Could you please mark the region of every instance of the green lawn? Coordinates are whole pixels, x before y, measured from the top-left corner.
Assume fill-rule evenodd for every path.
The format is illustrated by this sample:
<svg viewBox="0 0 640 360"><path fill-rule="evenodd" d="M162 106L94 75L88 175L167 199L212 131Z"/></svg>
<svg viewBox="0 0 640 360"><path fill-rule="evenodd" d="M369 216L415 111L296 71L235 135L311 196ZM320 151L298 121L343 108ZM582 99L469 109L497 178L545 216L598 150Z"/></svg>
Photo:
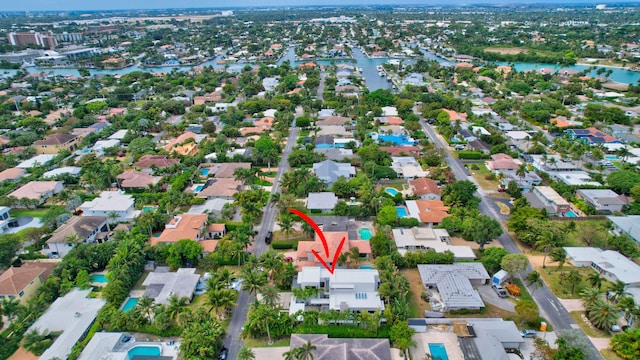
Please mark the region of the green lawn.
<svg viewBox="0 0 640 360"><path fill-rule="evenodd" d="M520 279L516 278L514 278L510 281L515 284L520 288L521 294L519 298L519 300L525 300L534 301L532 297L529 293L527 287L522 283Z"/></svg>
<svg viewBox="0 0 640 360"><path fill-rule="evenodd" d="M607 220L586 220L584 221L575 221L576 227L576 231L572 232L566 233L565 242L565 246L574 246L572 247L588 246L584 240L585 229L592 229L594 228L598 230L597 233L602 240L606 239L607 232L601 227L609 221ZM560 225L565 225L568 223L565 221L553 221L553 223L560 223ZM591 244L594 246L598 244Z"/></svg>
<svg viewBox="0 0 640 360"><path fill-rule="evenodd" d="M30 216L36 218L41 218L47 213L49 209L45 208L41 208L37 209L12 209L10 212L11 217L16 218L22 216Z"/></svg>
<svg viewBox="0 0 640 360"><path fill-rule="evenodd" d="M311 131L307 129L305 130L300 130L298 134L298 137L305 137L309 136L310 132Z"/></svg>
<svg viewBox="0 0 640 360"><path fill-rule="evenodd" d="M573 311L569 313L573 319L580 327L584 331L587 336L600 338L611 337L611 336L608 332L602 331L592 326L583 320L582 314L585 312L581 311Z"/></svg>
<svg viewBox="0 0 640 360"><path fill-rule="evenodd" d="M593 273L594 270L588 267L582 267L576 268L566 264L560 271L557 271L557 266L547 266L545 270L540 267L536 268L536 269L540 274L545 283L557 297L567 299L581 299L579 294L582 289L587 287L591 287L587 280L587 276ZM577 269L582 276L582 280L575 285L573 295L571 292L571 285L565 280L561 285L560 280L560 274L563 272L567 273L573 269ZM602 287L603 292L612 285L609 281L603 280Z"/></svg>
<svg viewBox="0 0 640 360"><path fill-rule="evenodd" d="M145 288L142 284L145 279L150 272L149 270L145 270L136 282L133 288L135 290L144 290Z"/></svg>
<svg viewBox="0 0 640 360"><path fill-rule="evenodd" d="M491 174L491 171L486 167L484 163L474 163L472 164L465 164L468 170L471 174L473 178L477 181L480 187L485 190L497 190L499 186L499 182L496 180L488 180L484 177ZM478 165L478 169L472 169L473 165Z"/></svg>
<svg viewBox="0 0 640 360"><path fill-rule="evenodd" d="M616 354L613 350L609 349L603 349L605 350L600 350L600 353L605 360L623 360L623 358Z"/></svg>

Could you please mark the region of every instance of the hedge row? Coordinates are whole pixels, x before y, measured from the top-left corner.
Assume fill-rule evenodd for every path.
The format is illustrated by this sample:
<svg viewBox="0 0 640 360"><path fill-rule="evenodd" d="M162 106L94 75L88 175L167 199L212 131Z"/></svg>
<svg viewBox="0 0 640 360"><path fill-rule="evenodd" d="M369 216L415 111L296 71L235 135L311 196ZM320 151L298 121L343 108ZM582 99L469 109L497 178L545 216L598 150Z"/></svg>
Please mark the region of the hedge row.
<svg viewBox="0 0 640 360"><path fill-rule="evenodd" d="M475 151L468 151L462 150L464 151L459 151L458 154L459 159L486 159L490 158L490 156L481 152Z"/></svg>

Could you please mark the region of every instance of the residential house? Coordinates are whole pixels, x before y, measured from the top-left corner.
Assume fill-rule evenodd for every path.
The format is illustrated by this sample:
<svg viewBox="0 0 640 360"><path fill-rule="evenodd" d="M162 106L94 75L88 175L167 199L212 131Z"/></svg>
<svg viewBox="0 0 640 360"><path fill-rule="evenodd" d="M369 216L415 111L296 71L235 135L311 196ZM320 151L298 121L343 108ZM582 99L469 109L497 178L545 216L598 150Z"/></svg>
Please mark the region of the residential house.
<svg viewBox="0 0 640 360"><path fill-rule="evenodd" d="M513 321L508 321L498 318L494 319L482 318L476 319L467 319L466 324L468 329L472 329L474 337L464 338L460 337L458 340L463 348L469 348L463 344L466 342L472 342L475 346L478 355L480 355L479 360L508 360L513 358L509 355L520 348L525 341L520 332Z"/></svg>
<svg viewBox="0 0 640 360"><path fill-rule="evenodd" d="M44 179L48 179L55 178L59 176L65 175L73 177L78 177L82 169L81 167L71 166L64 166L66 167L62 167L48 171L43 173L42 178Z"/></svg>
<svg viewBox="0 0 640 360"><path fill-rule="evenodd" d="M16 168L25 169L46 165L48 163L56 157L56 155L52 154L41 154L35 156L16 165Z"/></svg>
<svg viewBox="0 0 640 360"><path fill-rule="evenodd" d="M136 339L132 334L124 332L96 332L81 353L77 360L94 360L99 359L122 360L126 360L130 355L129 351L133 349L146 349L150 348L155 349L160 349L160 354L157 359L172 359L176 358L180 343L175 341L175 345L168 345L159 341L153 342ZM136 358L142 357L136 354Z"/></svg>
<svg viewBox="0 0 640 360"><path fill-rule="evenodd" d="M624 205L628 204L628 199L624 196L620 195L609 189L578 189L576 192L576 196L584 200L586 204L595 208L600 213L604 213L611 214L617 212L621 212Z"/></svg>
<svg viewBox="0 0 640 360"><path fill-rule="evenodd" d="M371 360L392 360L390 344L388 339L371 339L349 338L330 338L325 334L291 334L290 349L292 351L305 345L309 342L313 345L312 358L315 360L360 360L364 359Z"/></svg>
<svg viewBox="0 0 640 360"><path fill-rule="evenodd" d="M324 236L331 254L335 254L343 239L345 240L340 252L342 254L347 253L351 248L355 247L359 249L359 254L361 259L370 259L372 252L370 244L368 240L349 240L349 233L346 231L329 231L326 226L319 225L323 230ZM314 251L320 254L324 254L324 244L317 232L313 241L299 241L294 260L299 269L305 266L320 266L321 264L315 256ZM331 260L326 263L331 265Z"/></svg>
<svg viewBox="0 0 640 360"><path fill-rule="evenodd" d="M496 172L513 171L517 170L522 163L522 161L518 159L514 159L508 154L499 153L497 154L491 155L492 160L485 161L487 168L491 171Z"/></svg>
<svg viewBox="0 0 640 360"><path fill-rule="evenodd" d="M380 146L379 149L386 152L392 156L411 156L415 158L419 158L421 154L421 146Z"/></svg>
<svg viewBox="0 0 640 360"><path fill-rule="evenodd" d="M291 301L289 313L294 315L297 311L309 308L324 311L332 310L343 311L366 311L371 312L384 310L384 304L377 292L380 280L378 271L373 269L335 269L333 274L323 267L303 267L296 278L294 286L298 288L312 287L320 290L319 294L306 300L299 300L294 296Z"/></svg>
<svg viewBox="0 0 640 360"><path fill-rule="evenodd" d="M385 116L398 116L398 112L396 107L392 106L384 106L386 107L382 107L382 115Z"/></svg>
<svg viewBox="0 0 640 360"><path fill-rule="evenodd" d="M338 163L334 161L330 160L326 160L319 163L313 163L313 171L316 176L320 179L326 181L329 186L330 186L337 181L339 177L344 177L348 179L355 177L356 173L356 169L351 164L347 163Z"/></svg>
<svg viewBox="0 0 640 360"><path fill-rule="evenodd" d="M9 230L9 226L12 222L16 221L15 220L11 218L10 213L11 208L9 207L4 206L0 206L0 234L2 234L8 231Z"/></svg>
<svg viewBox="0 0 640 360"><path fill-rule="evenodd" d="M621 234L625 234L629 236L637 242L640 243L640 215L631 215L627 216L606 216L612 223L614 228L613 232L619 235Z"/></svg>
<svg viewBox="0 0 640 360"><path fill-rule="evenodd" d="M43 360L66 359L69 357L73 348L87 333L94 322L100 309L106 304L105 300L100 298L90 297L91 289L83 290L74 289L63 296L56 299L42 316L41 316L29 327L28 332L35 331L41 334L48 332L60 332L51 345L40 355L39 359Z"/></svg>
<svg viewBox="0 0 640 360"><path fill-rule="evenodd" d="M119 130L117 131L113 134L108 137L108 139L117 140L118 140L122 141L125 137L127 134L129 130L123 129L124 130Z"/></svg>
<svg viewBox="0 0 640 360"><path fill-rule="evenodd" d="M129 222L139 215L140 211L134 209L134 199L131 195L127 195L120 191L103 191L100 196L90 201L85 202L79 207L82 211L82 216L107 216L110 223L123 222Z"/></svg>
<svg viewBox="0 0 640 360"><path fill-rule="evenodd" d="M353 139L353 133L347 130L344 126L338 125L327 125L320 127L319 131L316 132L316 136L321 136L326 135L335 137L339 137Z"/></svg>
<svg viewBox="0 0 640 360"><path fill-rule="evenodd" d="M146 288L144 295L154 300L154 303L166 305L169 304L170 299L173 295L179 298L186 298L189 303L192 300L200 275L195 272L197 268L181 268L174 272L170 272L168 267L158 267L146 277L142 284Z"/></svg>
<svg viewBox="0 0 640 360"><path fill-rule="evenodd" d="M147 173L138 171L133 169L128 169L121 174L117 176L117 179L120 180L120 187L125 189L129 188L134 189L143 189L157 184L158 180L157 178Z"/></svg>
<svg viewBox="0 0 640 360"><path fill-rule="evenodd" d="M8 194L8 197L13 197L19 200L23 198L33 200L37 200L39 204L43 204L46 200L62 191L64 187L63 183L59 181L32 181L28 183ZM19 204L14 204L15 207L20 207L23 205Z"/></svg>
<svg viewBox="0 0 640 360"><path fill-rule="evenodd" d="M161 243L174 243L183 239L189 239L195 241L205 240L205 229L208 218L208 214L180 214L173 217L165 226L165 228L160 235L151 237L150 242L152 246Z"/></svg>
<svg viewBox="0 0 640 360"><path fill-rule="evenodd" d="M444 218L449 216L448 211L449 207L444 205L443 201L437 200L407 200L405 203L407 208L408 216L417 219L430 227L438 226Z"/></svg>
<svg viewBox="0 0 640 360"><path fill-rule="evenodd" d="M583 141L590 145L598 144L617 143L621 143L620 140L608 134L601 130L592 127L585 129L567 129L566 132L568 135L574 139L582 140Z"/></svg>
<svg viewBox="0 0 640 360"><path fill-rule="evenodd" d="M332 126L343 126L347 124L351 125L350 124L354 121L352 119L347 117L333 116L329 116L315 122L315 125L319 127Z"/></svg>
<svg viewBox="0 0 640 360"><path fill-rule="evenodd" d="M427 250L431 249L441 253L448 251L453 252L455 260L473 260L477 258L469 246L456 246L450 244L450 237L448 233L445 229L439 229L419 227L415 227L410 229L392 229L393 237L399 252L403 255L408 251L423 250Z"/></svg>
<svg viewBox="0 0 640 360"><path fill-rule="evenodd" d="M309 194L307 200L307 209L313 212L332 212L339 199L333 192L313 192Z"/></svg>
<svg viewBox="0 0 640 360"><path fill-rule="evenodd" d="M407 180L421 177L425 177L429 175L428 171L423 170L421 165L414 157L408 156L403 157L392 157L392 162L391 167L398 175L398 177L403 178Z"/></svg>
<svg viewBox="0 0 640 360"><path fill-rule="evenodd" d="M206 138L206 135L198 134L188 131L175 138L170 139L166 141L166 146L165 144L164 149L170 152L175 150L175 148L184 143L188 140L193 139L195 144L197 144L205 138Z"/></svg>
<svg viewBox="0 0 640 360"><path fill-rule="evenodd" d="M340 162L341 161L348 160L354 158L355 156L352 149L338 148L315 148L314 151L316 153L325 155L326 159Z"/></svg>
<svg viewBox="0 0 640 360"><path fill-rule="evenodd" d="M209 214L219 218L226 204L232 204L234 200L215 198L210 200L206 200L203 205L195 205L191 206L187 212L189 214Z"/></svg>
<svg viewBox="0 0 640 360"><path fill-rule="evenodd" d="M317 135L314 141L314 145L318 148L330 148L335 146L335 139L333 136L327 135Z"/></svg>
<svg viewBox="0 0 640 360"><path fill-rule="evenodd" d="M267 77L262 80L263 88L264 86L265 91L275 91L275 90L279 84L279 82L278 78L274 77Z"/></svg>
<svg viewBox="0 0 640 360"><path fill-rule="evenodd" d="M459 121L461 122L465 122L467 121L467 117L468 115L466 113L458 112L454 110L451 110L443 108L442 111L446 112L449 116L449 120L453 122Z"/></svg>
<svg viewBox="0 0 640 360"><path fill-rule="evenodd" d="M547 213L552 216L564 216L571 210L570 203L549 186L535 186L531 192L523 194L533 208L546 209Z"/></svg>
<svg viewBox="0 0 640 360"><path fill-rule="evenodd" d="M83 137L87 136L91 134L95 134L98 133L107 127L111 125L109 122L105 121L99 121L87 127L77 128L72 129L72 134L75 135Z"/></svg>
<svg viewBox="0 0 640 360"><path fill-rule="evenodd" d="M217 178L234 178L234 174L235 170L239 168L246 169L251 169L251 163L247 162L235 162L233 163L227 163L213 164L210 169L209 174Z"/></svg>
<svg viewBox="0 0 640 360"><path fill-rule="evenodd" d="M234 180L233 178L216 178L207 180L202 190L197 193L197 197L206 198L204 199L210 200L218 198L222 199L233 200L233 195L240 191L242 185L241 181Z"/></svg>
<svg viewBox="0 0 640 360"><path fill-rule="evenodd" d="M501 173L504 175L501 185L503 188L507 188L510 182L514 181L523 193L530 192L534 186L540 185L542 178L534 172L529 172L525 173L523 177L516 174L516 171L508 170Z"/></svg>
<svg viewBox="0 0 640 360"><path fill-rule="evenodd" d="M53 134L44 138L44 139L35 141L32 145L36 152L36 154L58 154L59 151L66 150L72 152L78 149L79 143L80 138L76 135L70 134Z"/></svg>
<svg viewBox="0 0 640 360"><path fill-rule="evenodd" d="M457 137L461 140L468 142L471 142L477 140L477 136L470 130L466 129L461 129L457 131L459 132Z"/></svg>
<svg viewBox="0 0 640 360"><path fill-rule="evenodd" d="M466 146L467 149L475 151L479 151L486 154L489 154L491 149L491 145L483 141L479 140L472 140L474 141L469 141Z"/></svg>
<svg viewBox="0 0 640 360"><path fill-rule="evenodd" d="M446 312L453 310L468 309L477 310L484 307L484 303L478 292L472 286L485 284L490 278L482 263L476 262L465 262L446 265L418 265L418 269L423 283L426 289L437 289L440 297L431 297L431 310Z"/></svg>
<svg viewBox="0 0 640 360"><path fill-rule="evenodd" d="M141 169L150 168L153 166L158 168L162 168L169 167L180 162L180 159L170 159L165 155L152 155L149 154L141 156L138 160L133 166Z"/></svg>
<svg viewBox="0 0 640 360"><path fill-rule="evenodd" d="M0 275L0 300L13 299L18 299L23 306L35 292L40 285L44 282L51 272L55 264L51 263L37 262L25 262L19 267L11 267Z"/></svg>
<svg viewBox="0 0 640 360"><path fill-rule="evenodd" d="M576 267L591 267L607 280L613 283L621 280L625 285L636 287L640 286L640 266L617 251L609 250L603 250L599 248L589 247L564 247L569 262Z"/></svg>
<svg viewBox="0 0 640 360"><path fill-rule="evenodd" d="M24 169L13 167L15 168L10 168L6 169L1 172L0 173L0 182L16 182L18 181L27 174L25 170Z"/></svg>
<svg viewBox="0 0 640 360"><path fill-rule="evenodd" d="M71 249L80 243L101 243L109 240L108 216L72 216L67 222L58 227L47 241L45 246L42 251L46 255L50 258L61 258L67 255Z"/></svg>
<svg viewBox="0 0 640 360"><path fill-rule="evenodd" d="M205 229L205 238L212 239L219 239L225 236L226 232L226 227L224 223L216 223L212 224L209 224Z"/></svg>
<svg viewBox="0 0 640 360"><path fill-rule="evenodd" d="M410 188L414 195L418 196L422 200L441 200L441 190L438 185L435 181L429 178L416 178L408 181Z"/></svg>

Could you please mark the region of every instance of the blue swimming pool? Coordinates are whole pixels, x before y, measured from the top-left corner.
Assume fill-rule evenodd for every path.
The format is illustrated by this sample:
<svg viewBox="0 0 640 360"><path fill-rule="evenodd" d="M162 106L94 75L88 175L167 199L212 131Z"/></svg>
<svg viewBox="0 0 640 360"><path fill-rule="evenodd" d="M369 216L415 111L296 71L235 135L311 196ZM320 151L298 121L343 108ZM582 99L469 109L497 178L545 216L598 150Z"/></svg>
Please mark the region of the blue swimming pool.
<svg viewBox="0 0 640 360"><path fill-rule="evenodd" d="M362 240L367 240L371 239L372 235L370 229L366 228L361 228L360 230L359 228L359 233Z"/></svg>
<svg viewBox="0 0 640 360"><path fill-rule="evenodd" d="M360 265L360 269L373 269L373 266L372 265L364 264L365 265Z"/></svg>
<svg viewBox="0 0 640 360"><path fill-rule="evenodd" d="M122 311L125 312L134 308L137 304L139 300L139 298L135 298L132 297L128 298L122 308Z"/></svg>
<svg viewBox="0 0 640 360"><path fill-rule="evenodd" d="M394 196L398 194L400 192L394 188L391 188L389 187L385 189L385 193L386 192L392 196Z"/></svg>
<svg viewBox="0 0 640 360"><path fill-rule="evenodd" d="M107 278L105 274L92 274L91 277L91 282L98 283L107 283Z"/></svg>
<svg viewBox="0 0 640 360"><path fill-rule="evenodd" d="M396 207L396 211L398 218L400 218L407 217L408 215L406 208L402 207Z"/></svg>
<svg viewBox="0 0 640 360"><path fill-rule="evenodd" d="M196 193L201 191L204 187L204 185L197 185L193 187L193 192L195 192Z"/></svg>
<svg viewBox="0 0 640 360"><path fill-rule="evenodd" d="M614 155L606 155L603 157L607 160L611 161L615 161L619 160L618 156Z"/></svg>
<svg viewBox="0 0 640 360"><path fill-rule="evenodd" d="M142 209L143 212L151 212L155 211L155 206L144 206Z"/></svg>
<svg viewBox="0 0 640 360"><path fill-rule="evenodd" d="M448 356L444 344L440 343L429 343L428 346L433 360L448 360Z"/></svg>
<svg viewBox="0 0 640 360"><path fill-rule="evenodd" d="M406 145L414 145L415 143L414 141L410 141L408 137L407 136L393 135L379 135L378 138L379 142L390 142L395 144Z"/></svg>
<svg viewBox="0 0 640 360"><path fill-rule="evenodd" d="M315 146L315 148L320 149L326 149L335 147L331 144L319 144Z"/></svg>
<svg viewBox="0 0 640 360"><path fill-rule="evenodd" d="M201 170L201 175L206 177L206 175L207 177L210 171L210 168L204 168L202 169Z"/></svg>
<svg viewBox="0 0 640 360"><path fill-rule="evenodd" d="M566 218L567 217L576 218L577 216L577 214L576 214L571 210L565 213Z"/></svg>
<svg viewBox="0 0 640 360"><path fill-rule="evenodd" d="M143 346L139 345L128 350L128 357L130 360L137 356L155 357L159 357L161 355L162 351L160 346L151 345L147 345Z"/></svg>

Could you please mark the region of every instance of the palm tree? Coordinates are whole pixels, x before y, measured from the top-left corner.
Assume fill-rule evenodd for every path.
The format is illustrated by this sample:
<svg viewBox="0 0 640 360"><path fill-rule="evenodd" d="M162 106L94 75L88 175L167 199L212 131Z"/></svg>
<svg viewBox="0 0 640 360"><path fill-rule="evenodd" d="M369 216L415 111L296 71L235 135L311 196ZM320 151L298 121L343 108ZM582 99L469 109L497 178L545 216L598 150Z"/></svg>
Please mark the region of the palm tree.
<svg viewBox="0 0 640 360"><path fill-rule="evenodd" d="M555 168L556 171L557 169L557 164L558 162L556 158L554 157L550 157L548 161L549 164Z"/></svg>
<svg viewBox="0 0 640 360"><path fill-rule="evenodd" d="M629 322L633 322L628 320L631 318L629 317L633 316L636 308L634 298L631 296L622 296L618 301L616 305L618 306L616 306L619 310L624 312L624 318Z"/></svg>
<svg viewBox="0 0 640 360"><path fill-rule="evenodd" d="M268 286L263 287L261 292L262 298L262 302L266 305L273 309L275 309L279 304L280 299L280 295L278 291L275 286L271 285L266 285Z"/></svg>
<svg viewBox="0 0 640 360"><path fill-rule="evenodd" d="M359 248L354 246L355 247L350 248L347 254L348 254L349 262L354 268L358 265L361 259L360 257Z"/></svg>
<svg viewBox="0 0 640 360"><path fill-rule="evenodd" d="M517 176L521 178L521 180L525 178L528 172L529 172L526 164L522 163L518 168L515 173L516 175Z"/></svg>
<svg viewBox="0 0 640 360"><path fill-rule="evenodd" d="M314 360L314 356L313 351L317 349L317 347L310 342L312 341L306 341L308 342L304 344L297 348L296 353L296 359L301 360Z"/></svg>
<svg viewBox="0 0 640 360"><path fill-rule="evenodd" d="M538 287L543 287L544 283L540 275L537 271L533 271L528 274L527 275L525 279L527 282L529 286L535 285L534 291L531 293L534 294Z"/></svg>
<svg viewBox="0 0 640 360"><path fill-rule="evenodd" d="M561 247L557 247L551 250L550 256L553 260L559 263L557 268L557 272L558 271L562 268L565 263L567 259L567 254L565 249Z"/></svg>
<svg viewBox="0 0 640 360"><path fill-rule="evenodd" d="M284 214L280 216L280 220L278 224L281 230L285 235L286 240L288 240L289 236L293 231L293 220L291 216L287 214L287 215Z"/></svg>
<svg viewBox="0 0 640 360"><path fill-rule="evenodd" d="M596 289L599 290L601 289L603 280L601 276L596 272L592 272L587 278L588 281L591 286Z"/></svg>
<svg viewBox="0 0 640 360"><path fill-rule="evenodd" d="M601 295L602 295L600 291L594 288L584 288L580 293L582 300L582 304L583 306L587 311L591 309L597 302L601 301Z"/></svg>
<svg viewBox="0 0 640 360"><path fill-rule="evenodd" d="M534 244L536 249L543 249L544 251L543 263L542 265L543 269L546 268L546 259L548 254L548 250L555 244L555 240L552 233L549 231L543 231L537 238Z"/></svg>
<svg viewBox="0 0 640 360"><path fill-rule="evenodd" d="M147 296L142 296L139 300L134 310L139 312L140 315L152 322L153 320L154 313L156 306L153 299Z"/></svg>
<svg viewBox="0 0 640 360"><path fill-rule="evenodd" d="M267 282L263 272L258 271L254 268L244 272L244 279L242 283L242 289L249 292L253 292L254 296L257 296L257 293Z"/></svg>
<svg viewBox="0 0 640 360"><path fill-rule="evenodd" d="M626 161L630 155L632 155L628 148L626 146L621 148L620 148L615 151L615 154L621 159L623 163L626 162Z"/></svg>
<svg viewBox="0 0 640 360"><path fill-rule="evenodd" d="M599 301L593 305L592 309L588 311L588 317L592 324L597 328L604 330L609 329L617 322L618 316L618 311L615 306L607 302L603 301Z"/></svg>
<svg viewBox="0 0 640 360"><path fill-rule="evenodd" d="M186 307L188 300L186 297L181 297L179 298L177 294L173 294L169 299L169 303L166 310L171 320L175 320L178 316L180 314L188 310Z"/></svg>
<svg viewBox="0 0 640 360"><path fill-rule="evenodd" d="M241 348L236 357L237 360L254 360L256 359L255 354L251 349L245 346Z"/></svg>
<svg viewBox="0 0 640 360"><path fill-rule="evenodd" d="M20 311L21 306L19 301L15 298L11 298L7 299L2 299L1 303L0 303L2 311L2 314L4 314L10 322L17 316L19 311Z"/></svg>
<svg viewBox="0 0 640 360"><path fill-rule="evenodd" d="M251 169L244 168L238 167L233 171L234 180L243 182L242 183L243 189L245 188L247 183L253 183L256 177Z"/></svg>
<svg viewBox="0 0 640 360"><path fill-rule="evenodd" d="M609 292L609 298L608 298L610 302L615 303L617 299L618 299L627 294L629 293L626 290L626 285L623 281L617 280L610 289Z"/></svg>
<svg viewBox="0 0 640 360"><path fill-rule="evenodd" d="M575 290L575 286L581 282L582 280L582 276L578 270L577 269L574 269L570 270L566 278L566 279L571 285L571 294L573 295Z"/></svg>

